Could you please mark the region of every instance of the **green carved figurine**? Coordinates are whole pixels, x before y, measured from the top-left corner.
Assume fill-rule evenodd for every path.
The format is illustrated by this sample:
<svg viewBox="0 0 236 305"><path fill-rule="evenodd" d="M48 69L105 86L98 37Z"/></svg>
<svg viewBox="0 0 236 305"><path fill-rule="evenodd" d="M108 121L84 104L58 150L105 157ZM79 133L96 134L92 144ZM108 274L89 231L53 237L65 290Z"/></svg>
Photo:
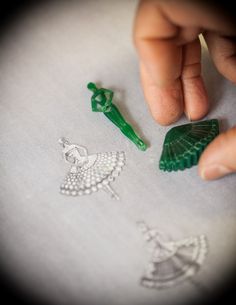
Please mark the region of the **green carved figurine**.
<svg viewBox="0 0 236 305"><path fill-rule="evenodd" d="M97 112L103 112L106 117L110 120L120 129L122 133L132 141L140 150L144 151L147 149L147 145L143 142L143 140L139 138L133 129L125 120L116 106L112 103L113 95L113 91L103 88L98 89L94 83L90 82L87 86L87 88L93 92L93 94L91 100L92 111Z"/></svg>

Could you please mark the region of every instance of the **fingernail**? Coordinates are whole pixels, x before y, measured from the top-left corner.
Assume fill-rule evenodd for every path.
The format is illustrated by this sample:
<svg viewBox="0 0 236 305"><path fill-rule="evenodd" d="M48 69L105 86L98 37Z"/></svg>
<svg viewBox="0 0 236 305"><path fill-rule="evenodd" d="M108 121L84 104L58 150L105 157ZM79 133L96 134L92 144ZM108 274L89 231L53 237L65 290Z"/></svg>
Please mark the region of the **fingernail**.
<svg viewBox="0 0 236 305"><path fill-rule="evenodd" d="M200 175L204 180L211 180L219 178L224 176L232 172L233 171L223 165L218 164L215 164L207 166L201 170Z"/></svg>

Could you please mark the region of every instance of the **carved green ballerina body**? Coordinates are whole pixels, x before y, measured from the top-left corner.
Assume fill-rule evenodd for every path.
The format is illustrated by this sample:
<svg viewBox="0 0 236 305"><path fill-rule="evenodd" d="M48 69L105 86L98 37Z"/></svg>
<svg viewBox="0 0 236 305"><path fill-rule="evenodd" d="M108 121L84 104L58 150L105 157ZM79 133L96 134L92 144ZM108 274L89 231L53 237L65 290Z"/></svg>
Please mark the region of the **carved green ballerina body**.
<svg viewBox="0 0 236 305"><path fill-rule="evenodd" d="M133 129L125 120L116 106L112 103L113 95L113 91L103 88L98 89L95 84L90 82L87 86L89 90L91 90L93 93L91 100L92 106L92 111L97 112L103 112L106 117L110 120L120 129L122 133L130 139L140 150L144 151L147 149L147 145L143 142L143 140L139 138Z"/></svg>

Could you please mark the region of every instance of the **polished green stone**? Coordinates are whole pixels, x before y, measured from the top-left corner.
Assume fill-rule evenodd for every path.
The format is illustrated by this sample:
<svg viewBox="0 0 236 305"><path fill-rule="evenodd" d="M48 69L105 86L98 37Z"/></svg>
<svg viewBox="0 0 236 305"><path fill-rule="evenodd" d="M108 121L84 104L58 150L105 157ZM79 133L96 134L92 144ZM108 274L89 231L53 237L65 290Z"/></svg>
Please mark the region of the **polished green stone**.
<svg viewBox="0 0 236 305"><path fill-rule="evenodd" d="M186 124L184 125L173 127L166 135L161 156L159 163L159 168L164 171L172 171L183 170L191 167L197 164L199 160L201 154L206 147L219 133L219 124L217 119L213 119L211 120L201 121L199 122Z"/></svg>
<svg viewBox="0 0 236 305"><path fill-rule="evenodd" d="M87 86L87 88L93 92L93 94L91 98L91 101L92 111L97 112L103 112L105 116L117 126L123 134L131 140L140 150L144 151L147 149L147 145L144 142L135 132L131 125L125 121L124 117L121 114L118 108L114 105L112 101L113 97L113 91L103 88L98 89L95 84L90 82Z"/></svg>

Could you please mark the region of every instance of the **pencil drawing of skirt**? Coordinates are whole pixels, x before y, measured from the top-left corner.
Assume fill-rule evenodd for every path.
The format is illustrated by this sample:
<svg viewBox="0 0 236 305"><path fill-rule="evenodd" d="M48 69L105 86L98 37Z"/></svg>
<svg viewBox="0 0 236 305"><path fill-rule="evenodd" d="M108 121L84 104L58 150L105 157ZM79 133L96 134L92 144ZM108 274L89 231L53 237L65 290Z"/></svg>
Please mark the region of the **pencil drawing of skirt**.
<svg viewBox="0 0 236 305"><path fill-rule="evenodd" d="M107 152L103 153L99 153L88 156L88 161L83 165L81 167L77 166L72 167L70 172L66 176L64 181L61 185L60 190L62 194L73 196L78 196L90 194L96 192L100 189L103 189L116 199L119 199L118 195L114 192L110 186L110 182L114 181L115 179L120 173L125 163L125 157L124 152Z"/></svg>

